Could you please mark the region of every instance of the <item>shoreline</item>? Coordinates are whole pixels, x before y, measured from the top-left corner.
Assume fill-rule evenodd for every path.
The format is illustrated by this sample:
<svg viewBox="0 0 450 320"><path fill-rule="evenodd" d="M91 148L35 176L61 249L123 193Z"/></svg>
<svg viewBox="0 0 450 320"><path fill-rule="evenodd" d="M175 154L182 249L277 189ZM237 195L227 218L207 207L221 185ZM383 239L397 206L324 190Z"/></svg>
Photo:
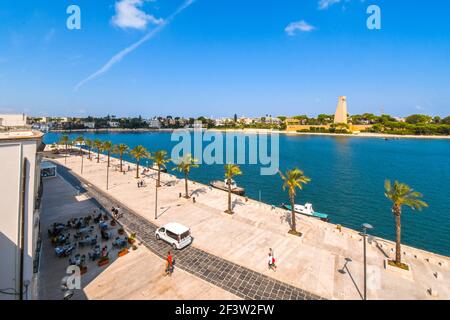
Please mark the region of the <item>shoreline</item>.
<svg viewBox="0 0 450 320"><path fill-rule="evenodd" d="M404 135L380 133L359 133L353 134L331 133L300 132L290 132L278 130L262 129L222 129L214 128L212 129L204 129L203 131L231 132L236 133L274 133L295 136L321 136L338 137L359 138L363 138L396 139L420 139L425 140L429 139L434 140L450 140L450 136L424 135ZM52 130L47 133L75 133L79 132L90 133L144 133L148 132L157 133L172 132L176 130L186 130L193 131L193 128L167 129L160 129L140 128L136 129L114 128L105 128L103 129L87 129L65 130Z"/></svg>
<svg viewBox="0 0 450 320"><path fill-rule="evenodd" d="M349 232L353 232L358 235L360 231L359 231L345 224L330 221L326 222L312 217L302 216L302 218L308 220L335 227L339 224L343 230ZM410 250L415 250L424 254L429 254L437 258L441 258L450 259L450 255L446 255L442 253L435 252L422 248L402 243L402 247L408 248ZM249 199L250 203L255 203L260 205L271 211L273 205L248 196L233 194L233 197L238 198L242 200ZM202 186L208 190L212 187L199 181L188 178L188 182L191 186L194 185ZM184 178L178 177L174 174L161 172L161 177L165 176L180 182L184 184ZM377 239L391 246L395 246L395 241L378 236L372 235ZM134 172L136 166L135 162L123 159L123 166L130 166ZM139 167L150 169L153 173L158 171L141 163ZM228 193L228 192L217 188L212 188L220 193L224 193L225 197ZM106 161L106 155L100 152L100 157L101 161ZM111 155L111 160L119 161L119 158L114 155ZM290 212L290 211L281 207L275 207L280 210ZM54 161L55 159L47 156L47 160ZM51 150L46 147L45 152L51 153ZM96 154L92 152L92 159L95 159ZM88 152L83 148L83 155ZM59 164L69 168L66 164L61 163ZM80 150L80 148L74 146L73 149ZM141 174L142 178L144 179L145 175ZM79 176L78 173L74 172L75 175Z"/></svg>

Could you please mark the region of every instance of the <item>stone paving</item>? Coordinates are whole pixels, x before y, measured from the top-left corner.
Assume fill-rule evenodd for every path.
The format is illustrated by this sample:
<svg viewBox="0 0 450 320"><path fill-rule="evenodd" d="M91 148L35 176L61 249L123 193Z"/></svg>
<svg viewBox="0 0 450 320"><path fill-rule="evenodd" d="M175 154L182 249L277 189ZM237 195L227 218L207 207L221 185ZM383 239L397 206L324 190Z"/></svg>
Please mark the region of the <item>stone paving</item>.
<svg viewBox="0 0 450 320"><path fill-rule="evenodd" d="M174 252L176 266L237 296L244 299L268 300L315 300L322 298L301 289L274 279L191 246L182 250ZM139 240L149 249L163 259L165 259L169 250L173 251L171 246L162 241L156 240L155 236L156 226L124 205L120 203L121 211L124 215L118 220L129 232L136 233ZM66 168L58 165L58 171L61 176L81 191L86 191L90 194L105 208L110 208L117 205L118 201L112 199L102 191L86 182L87 191L81 184Z"/></svg>
<svg viewBox="0 0 450 320"><path fill-rule="evenodd" d="M141 175L147 187L138 188L136 184L134 164L125 162L125 166L130 166L129 171L120 174L117 169L118 159L111 159L113 165L109 173L109 189L106 188L106 156L100 155L100 163L94 160L84 162L83 175L79 175L81 167L80 157L69 157L66 165L62 157L48 153L49 158L69 169L75 176L80 177L90 186L94 186L106 194L117 203L122 203L149 222L159 226L175 221L190 227L195 238L194 247L269 277L328 299L362 299L363 269L362 238L358 231L345 228L337 229L337 225L302 216L297 221L297 227L304 235L300 238L288 235L290 214L285 210L250 199L232 195L235 214L231 215L223 214L228 202L226 193L197 182L189 181L189 188L196 201L179 198L179 193L184 191L184 181L170 174L160 174L164 185L158 194L158 219L154 217L155 201L155 172ZM408 246L402 244L403 260L411 266L410 272L402 272L385 267L386 258L393 258L395 251L395 243L375 236L367 247L367 293L369 299L448 299L450 292L448 281L450 277L450 258ZM267 251L269 247L274 249L278 267L277 272L269 271L266 264Z"/></svg>

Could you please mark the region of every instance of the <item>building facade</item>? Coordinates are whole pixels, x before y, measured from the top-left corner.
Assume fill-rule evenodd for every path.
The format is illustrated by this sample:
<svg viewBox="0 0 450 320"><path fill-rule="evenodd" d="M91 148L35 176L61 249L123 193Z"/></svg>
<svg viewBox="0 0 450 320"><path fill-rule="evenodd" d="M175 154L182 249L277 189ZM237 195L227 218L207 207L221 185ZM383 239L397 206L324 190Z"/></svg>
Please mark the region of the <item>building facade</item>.
<svg viewBox="0 0 450 320"><path fill-rule="evenodd" d="M0 174L1 178L0 185L1 206L0 215L0 251L2 255L0 262L0 288L7 290L0 292L0 300L23 299L31 299L34 283L34 260L38 241L39 229L40 197L42 193L40 174L41 151L43 150L42 138L43 134L39 132L28 131L14 132L0 133Z"/></svg>

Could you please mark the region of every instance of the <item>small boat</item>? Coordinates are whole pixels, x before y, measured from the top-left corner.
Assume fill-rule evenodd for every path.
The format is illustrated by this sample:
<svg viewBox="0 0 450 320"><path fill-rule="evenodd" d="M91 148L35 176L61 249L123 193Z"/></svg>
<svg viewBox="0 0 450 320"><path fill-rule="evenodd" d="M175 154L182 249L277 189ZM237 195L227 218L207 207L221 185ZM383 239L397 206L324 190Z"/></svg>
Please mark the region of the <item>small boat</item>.
<svg viewBox="0 0 450 320"><path fill-rule="evenodd" d="M149 167L149 168L153 170L158 171L158 166L154 163L153 165ZM167 173L167 168L163 166L161 166L161 172Z"/></svg>
<svg viewBox="0 0 450 320"><path fill-rule="evenodd" d="M330 221L327 214L316 212L314 210L311 203L306 203L305 205L301 205L295 204L294 207L294 211L297 213L316 218L326 222ZM291 205L284 205L282 206L288 210L292 210L292 209Z"/></svg>
<svg viewBox="0 0 450 320"><path fill-rule="evenodd" d="M223 181L217 180L215 181L210 182L210 185L215 188L225 191L228 191L228 184L226 180ZM245 193L245 189L241 187L238 187L235 181L233 180L231 180L231 192L237 195L244 195Z"/></svg>

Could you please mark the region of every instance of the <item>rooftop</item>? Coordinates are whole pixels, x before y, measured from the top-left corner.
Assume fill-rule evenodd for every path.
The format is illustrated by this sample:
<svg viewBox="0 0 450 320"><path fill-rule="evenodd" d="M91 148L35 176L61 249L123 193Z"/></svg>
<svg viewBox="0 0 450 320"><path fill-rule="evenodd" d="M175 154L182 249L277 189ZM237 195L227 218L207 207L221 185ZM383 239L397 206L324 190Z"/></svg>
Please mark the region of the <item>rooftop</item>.
<svg viewBox="0 0 450 320"><path fill-rule="evenodd" d="M24 131L10 131L0 132L0 141L17 140L36 140L42 138L43 134L42 132L31 130L28 130Z"/></svg>

